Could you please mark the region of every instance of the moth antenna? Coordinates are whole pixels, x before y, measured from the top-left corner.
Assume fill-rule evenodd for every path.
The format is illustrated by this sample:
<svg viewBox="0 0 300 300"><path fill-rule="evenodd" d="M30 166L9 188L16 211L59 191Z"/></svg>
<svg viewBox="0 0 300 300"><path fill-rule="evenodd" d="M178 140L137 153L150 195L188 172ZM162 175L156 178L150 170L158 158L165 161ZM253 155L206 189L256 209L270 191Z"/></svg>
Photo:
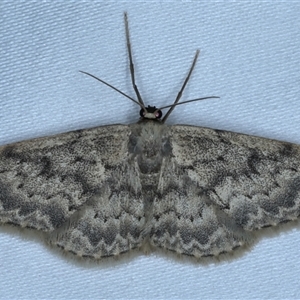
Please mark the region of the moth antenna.
<svg viewBox="0 0 300 300"><path fill-rule="evenodd" d="M133 98L129 96L120 90L110 84L99 78L87 72L83 71L78 71L89 76L97 80L111 88L121 94L129 99L140 106L143 110L144 108L144 106L140 104L140 103Z"/></svg>
<svg viewBox="0 0 300 300"><path fill-rule="evenodd" d="M132 84L138 99L138 101L123 92L112 85L97 77L89 73L84 71L80 71L80 72L89 76L97 80L111 88L129 99L140 106L146 113L147 111L137 86L135 82L134 66L133 62L131 46L130 40L129 29L127 14L127 12L124 12L125 31L126 35L126 40L129 59L130 69L131 78Z"/></svg>
<svg viewBox="0 0 300 300"><path fill-rule="evenodd" d="M138 99L138 101L140 104L140 105L144 110L146 113L146 109L143 101L137 86L135 82L134 64L133 63L132 53L130 40L129 27L128 23L127 12L124 12L124 20L125 24L126 40L128 53L129 59L130 71L132 84Z"/></svg>
<svg viewBox="0 0 300 300"><path fill-rule="evenodd" d="M130 70L132 85L134 89L138 99L138 101L123 92L112 85L101 79L87 72L83 71L78 71L89 76L97 80L111 88L140 106L146 113L147 111L135 81L135 77L133 60L130 40L129 27L128 21L127 12L124 12L125 31L126 35L126 41L129 59ZM166 108L170 108L162 120L163 124L167 119L175 107L178 105L184 104L196 101L200 101L206 99L221 98L216 96L212 96L200 98L185 101L178 103L181 98L184 90L190 78L197 61L200 52L201 51L197 50L190 69L188 74L173 104L161 107L156 110L158 111Z"/></svg>
<svg viewBox="0 0 300 300"><path fill-rule="evenodd" d="M207 97L199 98L188 100L181 102L165 106L158 108L158 110L161 110L166 108L178 106L178 105L185 104L192 102L204 100L209 99L218 99L221 97L215 96L209 96Z"/></svg>
<svg viewBox="0 0 300 300"><path fill-rule="evenodd" d="M200 52L199 49L196 52L194 59L188 74L174 102L170 107L170 108L167 112L165 116L163 117L162 122L164 123L167 119L173 110L180 99L185 88L189 80L196 63L198 57Z"/></svg>

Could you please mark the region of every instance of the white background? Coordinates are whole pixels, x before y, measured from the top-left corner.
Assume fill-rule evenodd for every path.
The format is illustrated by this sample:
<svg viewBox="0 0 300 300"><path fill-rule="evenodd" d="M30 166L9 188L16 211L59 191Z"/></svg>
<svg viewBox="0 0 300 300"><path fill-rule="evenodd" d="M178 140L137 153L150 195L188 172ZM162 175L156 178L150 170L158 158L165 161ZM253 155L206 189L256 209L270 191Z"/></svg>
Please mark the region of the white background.
<svg viewBox="0 0 300 300"><path fill-rule="evenodd" d="M138 85L146 103L158 106L169 104L173 101L188 71L196 49L201 48L198 64L182 100L213 95L221 96L220 100L207 100L178 107L169 119L170 124L178 123L198 125L234 131L292 142L300 144L300 53L300 6L297 2L275 3L245 2L241 3L183 2L150 2L145 3L107 2L60 2L0 1L0 60L1 76L0 143L4 144L26 139L106 124L135 122L138 118L138 106L96 81L78 72L83 69L105 80L134 97L129 76L122 11L128 12ZM234 260L206 264L181 262L155 253L148 256L141 254L131 259L121 259L116 262L88 266L65 259L36 240L1 229L0 234L0 298L46 299L51 298L77 299L100 298L195 298L200 299L300 298L300 232L299 227L262 240L248 252Z"/></svg>

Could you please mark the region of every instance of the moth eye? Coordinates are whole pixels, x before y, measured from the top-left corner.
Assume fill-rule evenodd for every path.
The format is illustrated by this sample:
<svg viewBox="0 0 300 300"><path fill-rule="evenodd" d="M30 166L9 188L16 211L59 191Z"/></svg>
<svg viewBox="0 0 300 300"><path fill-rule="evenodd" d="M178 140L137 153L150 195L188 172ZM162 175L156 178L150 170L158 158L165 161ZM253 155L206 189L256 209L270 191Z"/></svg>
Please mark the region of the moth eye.
<svg viewBox="0 0 300 300"><path fill-rule="evenodd" d="M143 109L141 109L140 112L140 116L143 117L144 117L145 113Z"/></svg>
<svg viewBox="0 0 300 300"><path fill-rule="evenodd" d="M160 119L162 116L162 111L160 110L158 110L155 114L156 119Z"/></svg>

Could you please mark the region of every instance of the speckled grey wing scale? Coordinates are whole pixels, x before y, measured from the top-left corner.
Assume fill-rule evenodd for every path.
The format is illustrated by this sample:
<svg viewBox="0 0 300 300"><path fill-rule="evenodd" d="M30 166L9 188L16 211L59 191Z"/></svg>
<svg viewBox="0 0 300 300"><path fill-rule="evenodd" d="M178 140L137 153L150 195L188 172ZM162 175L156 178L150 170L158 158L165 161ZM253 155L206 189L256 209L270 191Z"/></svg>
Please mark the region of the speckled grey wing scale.
<svg viewBox="0 0 300 300"><path fill-rule="evenodd" d="M159 247L163 247L176 252L198 257L205 256L214 256L231 251L238 247L250 245L255 241L255 232L264 227L273 226L290 221L296 220L300 214L300 146L288 143L235 133L185 125L170 126L169 132L172 148L172 154L166 158L162 167L158 189L161 198L157 198L153 206L153 217L151 229L151 243Z"/></svg>
<svg viewBox="0 0 300 300"><path fill-rule="evenodd" d="M141 232L145 221L138 175L131 165L127 164L128 160L127 143L129 128L125 125L114 125L85 130L72 132L56 136L32 140L1 147L0 152L0 222L44 231L48 241L81 256L91 256L96 258L100 256L107 256L126 251L141 244ZM134 181L136 189L128 189L130 181Z"/></svg>
<svg viewBox="0 0 300 300"><path fill-rule="evenodd" d="M43 231L47 241L77 255L96 259L119 254L149 243L154 246L197 257L215 255L231 251L240 246L251 244L254 240L253 232L261 228L297 219L300 212L300 179L299 174L300 146L256 137L204 128L183 125L169 126L151 122L142 124L106 126L13 144L0 148L0 222Z"/></svg>
<svg viewBox="0 0 300 300"><path fill-rule="evenodd" d="M300 146L292 144L235 133L185 125L168 126L164 124L174 107L185 102L178 103L195 65L198 55L197 51L189 72L175 101L163 118L160 109L150 106L146 108L135 83L127 17L125 13L125 24L132 83L137 96L137 101L97 77L85 72L138 104L141 108L139 123L129 125L112 125L71 132L51 137L41 138L0 147L0 224L9 224L41 232L49 243L81 257L89 257L94 259L121 254L148 245L195 257L214 256L232 251L236 248L252 244L255 240L255 232L265 227L273 226L300 218Z"/></svg>

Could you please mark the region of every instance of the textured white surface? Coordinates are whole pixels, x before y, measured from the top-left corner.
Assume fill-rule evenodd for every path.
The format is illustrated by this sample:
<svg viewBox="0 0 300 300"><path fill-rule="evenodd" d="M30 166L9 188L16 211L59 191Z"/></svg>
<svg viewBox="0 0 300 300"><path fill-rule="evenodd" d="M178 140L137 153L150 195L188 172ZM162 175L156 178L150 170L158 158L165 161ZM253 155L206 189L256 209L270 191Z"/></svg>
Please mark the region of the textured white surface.
<svg viewBox="0 0 300 300"><path fill-rule="evenodd" d="M137 80L145 102L158 106L173 102L187 72L196 49L201 49L199 62L183 99L214 95L220 96L221 100L209 100L178 107L170 118L168 123L183 123L229 130L293 142L300 144L299 65L300 32L299 3L289 3L240 4L210 3L143 3L45 2L1 2L0 7L1 128L0 137L1 144L78 129L108 124L133 122L137 120L139 109L125 98L77 71L87 71L111 83L130 95L134 95L129 77L123 20L123 10L128 12ZM43 245L21 235L14 235L0 229L0 298L47 298L81 299L92 298L198 298L204 299L299 298L300 252L300 227L262 240L251 251L232 261L206 265L183 263L154 254L149 256L140 255L130 260L121 260L111 265L81 266L58 256Z"/></svg>

